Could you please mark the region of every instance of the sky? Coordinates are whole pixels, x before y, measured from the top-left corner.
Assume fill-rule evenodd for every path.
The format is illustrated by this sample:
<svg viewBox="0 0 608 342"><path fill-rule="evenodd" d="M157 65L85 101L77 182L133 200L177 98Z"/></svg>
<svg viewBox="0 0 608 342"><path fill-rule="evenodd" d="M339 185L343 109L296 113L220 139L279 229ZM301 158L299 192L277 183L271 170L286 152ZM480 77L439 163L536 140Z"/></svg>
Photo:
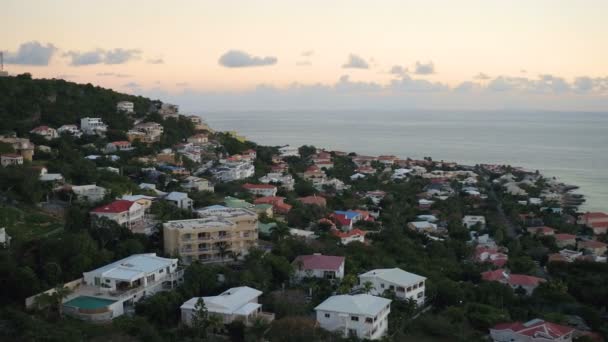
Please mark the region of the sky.
<svg viewBox="0 0 608 342"><path fill-rule="evenodd" d="M302 1L280 0L181 0L177 1L145 0L2 0L0 48L4 53L5 70L12 74L27 72L38 78L61 78L80 83L91 83L125 92L149 96L176 103L192 111L218 110L350 109L355 108L393 109L410 108L441 109L519 109L605 111L608 103L608 0L521 0L499 1L477 0L429 0L423 1L393 0L312 0Z"/></svg>

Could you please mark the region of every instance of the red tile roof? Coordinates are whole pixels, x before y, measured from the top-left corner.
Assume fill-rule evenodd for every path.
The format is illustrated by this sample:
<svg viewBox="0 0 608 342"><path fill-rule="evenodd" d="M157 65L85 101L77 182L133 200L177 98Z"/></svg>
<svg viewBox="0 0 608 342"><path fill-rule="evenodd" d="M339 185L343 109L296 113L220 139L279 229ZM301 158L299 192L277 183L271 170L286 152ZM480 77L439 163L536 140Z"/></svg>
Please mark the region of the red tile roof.
<svg viewBox="0 0 608 342"><path fill-rule="evenodd" d="M513 286L538 286L540 283L545 282L545 279L527 275L515 274L510 274L508 278L508 283Z"/></svg>
<svg viewBox="0 0 608 342"><path fill-rule="evenodd" d="M601 212L588 212L582 215L581 215L580 219L584 220L595 219L608 219L608 214Z"/></svg>
<svg viewBox="0 0 608 342"><path fill-rule="evenodd" d="M320 196L307 196L305 197L301 197L297 200L304 204L311 205L326 206L326 200L324 197Z"/></svg>
<svg viewBox="0 0 608 342"><path fill-rule="evenodd" d="M23 157L19 154L14 154L10 153L12 154L2 154L1 157L8 158L21 158Z"/></svg>
<svg viewBox="0 0 608 342"><path fill-rule="evenodd" d="M115 146L128 146L132 144L128 141L116 141L111 143Z"/></svg>
<svg viewBox="0 0 608 342"><path fill-rule="evenodd" d="M554 236L557 241L564 241L576 239L576 236L571 234L566 234L562 233L560 234L555 234Z"/></svg>
<svg viewBox="0 0 608 342"><path fill-rule="evenodd" d="M608 245L605 243L599 241L593 240L589 240L585 241L579 241L579 247L588 248L594 248L592 249L601 248L606 248Z"/></svg>
<svg viewBox="0 0 608 342"><path fill-rule="evenodd" d="M92 210L92 212L97 213L119 213L123 212L128 211L135 202L130 201L126 200L118 200L111 203L96 208Z"/></svg>
<svg viewBox="0 0 608 342"><path fill-rule="evenodd" d="M483 272L481 275L483 280L488 281L500 281L506 279L505 275L506 271L503 269L498 269L496 270Z"/></svg>
<svg viewBox="0 0 608 342"><path fill-rule="evenodd" d="M345 258L341 256L336 256L320 255L314 254L312 255L300 255L294 260L293 264L298 266L301 262L303 270L313 270L317 269L324 270L338 270L340 266L344 264Z"/></svg>
<svg viewBox="0 0 608 342"><path fill-rule="evenodd" d="M42 125L44 126L39 126L31 130L33 132L37 132L44 131L50 129L50 127L48 126Z"/></svg>
<svg viewBox="0 0 608 342"><path fill-rule="evenodd" d="M343 232L339 230L335 229L331 230L332 235L342 238L346 238L354 236L358 236L360 235L364 236L368 233L367 232L357 228L355 228L350 231L346 232Z"/></svg>

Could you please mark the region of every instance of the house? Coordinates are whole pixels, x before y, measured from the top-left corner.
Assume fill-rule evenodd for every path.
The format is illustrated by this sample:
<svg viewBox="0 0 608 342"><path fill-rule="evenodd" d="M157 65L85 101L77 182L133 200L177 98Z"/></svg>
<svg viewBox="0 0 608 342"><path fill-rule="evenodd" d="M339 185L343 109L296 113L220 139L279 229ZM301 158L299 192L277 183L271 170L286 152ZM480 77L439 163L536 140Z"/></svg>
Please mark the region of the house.
<svg viewBox="0 0 608 342"><path fill-rule="evenodd" d="M288 145L284 146L279 148L279 153L281 157L300 157L299 150L297 147L292 147Z"/></svg>
<svg viewBox="0 0 608 342"><path fill-rule="evenodd" d="M323 197L314 195L312 196L301 197L297 199L300 202L305 205L314 205L325 208L327 203L326 199Z"/></svg>
<svg viewBox="0 0 608 342"><path fill-rule="evenodd" d="M163 119L170 118L177 118L179 115L179 107L176 105L171 104L167 103L162 103L159 109L158 110L158 114L160 114Z"/></svg>
<svg viewBox="0 0 608 342"><path fill-rule="evenodd" d="M419 199L418 204L418 208L421 210L429 210L434 203L434 201L425 199L423 198L424 199Z"/></svg>
<svg viewBox="0 0 608 342"><path fill-rule="evenodd" d="M146 122L135 125L133 130L136 132L143 133L143 135L139 140L135 134L134 138L145 143L151 143L160 141L160 138L164 132L164 128L161 124L154 122Z"/></svg>
<svg viewBox="0 0 608 342"><path fill-rule="evenodd" d="M241 155L244 159L252 161L256 159L257 157L257 152L253 149L249 149L242 152Z"/></svg>
<svg viewBox="0 0 608 342"><path fill-rule="evenodd" d="M368 282L372 285L369 294L381 296L387 291L392 291L397 299L407 300L410 299L415 301L418 306L424 305L425 299L425 284L426 278L419 275L407 272L399 268L390 268L386 269L375 269L359 275L359 285L364 288Z"/></svg>
<svg viewBox="0 0 608 342"><path fill-rule="evenodd" d="M205 262L223 262L228 260L241 259L248 254L250 249L257 246L258 233L257 228L257 215L253 212L246 209L232 208L216 205L196 210L196 214L201 218L193 219L169 221L163 224L164 252L171 255L178 255L184 263L189 264L194 261Z"/></svg>
<svg viewBox="0 0 608 342"><path fill-rule="evenodd" d="M0 246L4 248L8 248L10 245L11 238L6 231L6 228L0 228Z"/></svg>
<svg viewBox="0 0 608 342"><path fill-rule="evenodd" d="M346 245L353 242L357 242L364 243L365 241L365 236L368 232L356 228L346 232L336 229L332 229L331 232L332 235L338 237L340 240L341 244Z"/></svg>
<svg viewBox="0 0 608 342"><path fill-rule="evenodd" d="M475 247L474 257L474 261L480 263L488 262L499 268L504 267L508 260L508 255L502 252L497 248L488 247L488 246L479 245Z"/></svg>
<svg viewBox="0 0 608 342"><path fill-rule="evenodd" d="M40 174L39 179L42 182L61 183L64 181L64 177L61 174L57 173L46 173L44 174Z"/></svg>
<svg viewBox="0 0 608 342"><path fill-rule="evenodd" d="M556 234L554 235L556 243L558 247L563 248L569 246L575 246L576 244L576 236L571 234L567 234L559 233L561 234Z"/></svg>
<svg viewBox="0 0 608 342"><path fill-rule="evenodd" d="M82 278L70 283L73 292L63 301L63 310L66 315L79 319L91 322L104 323L122 315L126 312L134 309L135 303L158 292L165 291L175 288L183 279L183 270L178 267L178 260L159 257L154 253L147 254L135 254L89 272L84 272Z"/></svg>
<svg viewBox="0 0 608 342"><path fill-rule="evenodd" d="M117 200L108 204L100 206L92 210L90 213L93 219L97 219L106 218L115 222L120 225L128 228L131 230L135 230L141 228L144 224L144 219L145 209L139 204L135 202L124 200Z"/></svg>
<svg viewBox="0 0 608 342"><path fill-rule="evenodd" d="M388 317L390 313L390 308L391 300L367 294L358 294L356 295L341 295L331 296L315 308L317 321L321 328L335 332L340 332L344 337L353 336L363 339L375 340L380 339L388 332Z"/></svg>
<svg viewBox="0 0 608 342"><path fill-rule="evenodd" d="M241 187L256 196L269 197L276 196L277 191L277 187L272 185L266 184L256 184L246 183Z"/></svg>
<svg viewBox="0 0 608 342"><path fill-rule="evenodd" d="M194 297L187 301L180 307L182 324L191 325L193 316L196 311L196 306L199 300L202 299L209 315L216 315L222 318L223 324L229 324L235 321L241 321L246 325L250 325L260 318L268 322L274 320L274 314L262 312L262 305L258 303L258 299L262 294L262 292L253 288L245 286L231 288L216 296L202 297Z"/></svg>
<svg viewBox="0 0 608 342"><path fill-rule="evenodd" d="M504 269L498 269L496 270L483 272L481 275L483 280L488 281L496 281L505 284L509 285L512 289L517 289L521 287L525 291L527 295L531 295L536 287L547 280L540 278L532 276L519 274L511 274L507 273Z"/></svg>
<svg viewBox="0 0 608 342"><path fill-rule="evenodd" d="M216 179L222 182L228 182L248 178L255 174L255 168L253 164L249 162L241 161L243 162L226 162L215 168L210 171Z"/></svg>
<svg viewBox="0 0 608 342"><path fill-rule="evenodd" d="M369 214L369 212L357 210L348 210L344 211L335 211L330 217L335 220L338 225L349 230L353 228L353 224L354 224L360 221L373 221L373 218Z"/></svg>
<svg viewBox="0 0 608 342"><path fill-rule="evenodd" d="M386 195L386 191L376 190L374 191L369 191L365 193L365 198L369 198L375 205L379 205Z"/></svg>
<svg viewBox="0 0 608 342"><path fill-rule="evenodd" d="M574 328L545 321L541 319L534 319L525 323L519 322L503 323L493 326L490 330L490 336L493 342L509 342L513 341L530 342L548 342L552 341L561 342L571 342L575 331Z"/></svg>
<svg viewBox="0 0 608 342"><path fill-rule="evenodd" d="M393 165L398 158L396 156L392 155L382 155L377 158L377 159L379 162L385 165Z"/></svg>
<svg viewBox="0 0 608 342"><path fill-rule="evenodd" d="M82 136L82 131L77 127L79 126L71 124L69 125L63 125L57 129L57 133L61 135L67 134L73 136L78 137Z"/></svg>
<svg viewBox="0 0 608 342"><path fill-rule="evenodd" d="M439 229L438 228L437 224L429 222L430 221L416 221L414 222L409 222L407 226L408 226L408 228L414 231L430 233L435 232Z"/></svg>
<svg viewBox="0 0 608 342"><path fill-rule="evenodd" d="M114 141L116 142L111 142L106 145L103 152L108 153L121 152L130 151L134 149L129 141Z"/></svg>
<svg viewBox="0 0 608 342"><path fill-rule="evenodd" d="M567 262L569 263L582 258L583 257L583 253L572 250L567 249L563 249L557 253L549 254L548 257L548 262Z"/></svg>
<svg viewBox="0 0 608 342"><path fill-rule="evenodd" d="M157 198L152 196L142 195L123 195L120 199L135 202L139 204L143 207L145 211L149 210L151 208L152 204Z"/></svg>
<svg viewBox="0 0 608 342"><path fill-rule="evenodd" d="M597 256L601 256L605 254L607 250L608 244L599 241L593 240L584 240L578 242L577 247L578 250L586 251L592 254Z"/></svg>
<svg viewBox="0 0 608 342"><path fill-rule="evenodd" d="M529 227L525 230L529 233L533 235L546 236L554 236L555 234L555 229L545 226L539 226L537 227Z"/></svg>
<svg viewBox="0 0 608 342"><path fill-rule="evenodd" d="M196 115L190 115L186 117L195 125L195 130L199 131L202 130L211 131L211 130L207 123L200 117Z"/></svg>
<svg viewBox="0 0 608 342"><path fill-rule="evenodd" d="M30 131L29 133L39 135L43 137L43 138L47 140L51 140L56 138L59 136L57 131L55 129L48 126L38 126Z"/></svg>
<svg viewBox="0 0 608 342"><path fill-rule="evenodd" d="M130 114L134 113L134 106L133 102L127 101L119 101L116 106L117 112L121 113L119 112Z"/></svg>
<svg viewBox="0 0 608 342"><path fill-rule="evenodd" d="M601 212L588 212L583 214L578 217L577 223L592 228L595 235L604 234L608 233L608 214Z"/></svg>
<svg viewBox="0 0 608 342"><path fill-rule="evenodd" d="M193 205L193 200L189 198L187 193L179 192L173 191L175 192L171 192L164 197L164 200L170 202L176 206L181 209L190 210L192 209Z"/></svg>
<svg viewBox="0 0 608 342"><path fill-rule="evenodd" d="M360 166L362 167L358 167L355 171L360 174L367 175L372 175L376 173L376 169L370 166ZM351 178L352 180L352 175Z"/></svg>
<svg viewBox="0 0 608 342"><path fill-rule="evenodd" d="M0 142L2 142L11 145L14 150L17 154L20 154L23 158L25 160L31 161L34 154L35 146L29 139L25 138L18 138L14 136L0 135Z"/></svg>
<svg viewBox="0 0 608 342"><path fill-rule="evenodd" d="M91 203L95 203L101 201L106 196L107 192L105 188L98 186L94 184L89 184L91 185L87 185L75 186L73 185L69 187L72 192L76 195L77 199L86 202Z"/></svg>
<svg viewBox="0 0 608 342"><path fill-rule="evenodd" d="M266 184L270 184L270 183L279 185L286 190L291 191L294 189L295 181L293 177L289 174L283 174L283 172L272 172L264 176L259 179L260 182Z"/></svg>
<svg viewBox="0 0 608 342"><path fill-rule="evenodd" d="M208 135L203 133L199 133L192 136L187 139L187 142L196 145L203 145L207 143L208 143Z"/></svg>
<svg viewBox="0 0 608 342"><path fill-rule="evenodd" d="M309 277L331 279L342 279L344 275L345 258L341 256L329 256L316 253L311 255L301 255L295 258L292 264L295 270L295 278L298 280Z"/></svg>
<svg viewBox="0 0 608 342"><path fill-rule="evenodd" d="M288 214L292 207L292 206L284 202L284 197L272 196L267 196L265 197L261 197L254 200L254 204L269 204L273 206L273 210L275 213L284 215Z"/></svg>
<svg viewBox="0 0 608 342"><path fill-rule="evenodd" d="M104 124L101 118L94 118L86 117L81 119L81 122L80 126L83 133L87 135L105 135L108 128L106 124Z"/></svg>
<svg viewBox="0 0 608 342"><path fill-rule="evenodd" d="M183 181L181 186L185 189L189 191L195 190L198 191L203 191L214 192L214 186L206 179L193 176L187 176Z"/></svg>
<svg viewBox="0 0 608 342"><path fill-rule="evenodd" d="M1 155L0 156L0 164L4 167L12 166L17 165L22 165L24 161L24 159L22 155L18 154L3 154Z"/></svg>
<svg viewBox="0 0 608 342"><path fill-rule="evenodd" d="M478 224L479 229L485 229L486 224L486 220L484 216L465 215L462 220L463 226L464 226L468 229L470 229L477 226Z"/></svg>

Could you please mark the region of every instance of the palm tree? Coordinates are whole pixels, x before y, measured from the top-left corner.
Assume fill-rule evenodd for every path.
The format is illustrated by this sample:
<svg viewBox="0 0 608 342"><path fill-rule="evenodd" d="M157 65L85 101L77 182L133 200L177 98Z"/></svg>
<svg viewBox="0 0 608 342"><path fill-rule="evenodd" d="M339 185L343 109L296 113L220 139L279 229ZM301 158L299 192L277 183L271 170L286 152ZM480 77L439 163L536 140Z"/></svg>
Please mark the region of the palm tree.
<svg viewBox="0 0 608 342"><path fill-rule="evenodd" d="M63 300L69 296L72 292L72 289L65 287L62 285L57 287L56 286L54 293L51 295L54 303L57 307L57 311L60 318L62 318L63 314Z"/></svg>
<svg viewBox="0 0 608 342"><path fill-rule="evenodd" d="M215 244L218 250L221 260L223 261L226 256L228 255L228 251L229 247L230 247L228 243L224 241L221 241Z"/></svg>
<svg viewBox="0 0 608 342"><path fill-rule="evenodd" d="M366 294L369 294L373 288L374 287L372 282L368 281L366 281L363 285L363 289Z"/></svg>
<svg viewBox="0 0 608 342"><path fill-rule="evenodd" d="M255 341L262 341L265 334L269 326L266 321L262 320L264 319L258 317L254 321L250 328L248 329L252 336L253 335Z"/></svg>
<svg viewBox="0 0 608 342"><path fill-rule="evenodd" d="M290 234L289 226L288 228L286 224L279 223L278 224L270 229L271 233L271 235L275 240L279 241Z"/></svg>

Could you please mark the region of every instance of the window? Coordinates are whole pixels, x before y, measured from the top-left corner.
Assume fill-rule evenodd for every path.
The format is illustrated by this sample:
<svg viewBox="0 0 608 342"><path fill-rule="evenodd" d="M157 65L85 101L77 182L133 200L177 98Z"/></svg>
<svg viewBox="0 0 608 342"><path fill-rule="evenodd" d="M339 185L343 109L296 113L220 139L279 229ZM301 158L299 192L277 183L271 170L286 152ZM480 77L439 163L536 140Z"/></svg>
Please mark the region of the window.
<svg viewBox="0 0 608 342"><path fill-rule="evenodd" d="M380 284L381 288L385 288L385 284L382 283Z"/></svg>
<svg viewBox="0 0 608 342"><path fill-rule="evenodd" d="M351 316L351 321L355 321L357 322L359 321L359 317L357 316Z"/></svg>
<svg viewBox="0 0 608 342"><path fill-rule="evenodd" d="M407 288L407 292L408 292L412 291L412 287L411 286Z"/></svg>
<svg viewBox="0 0 608 342"><path fill-rule="evenodd" d="M369 317L365 319L365 322L369 324L373 323L373 319Z"/></svg>
<svg viewBox="0 0 608 342"><path fill-rule="evenodd" d="M418 292L417 298L422 298L424 296L424 292L420 292L419 294Z"/></svg>
<svg viewBox="0 0 608 342"><path fill-rule="evenodd" d="M324 316L326 318L330 318L330 314L329 313L325 313Z"/></svg>
<svg viewBox="0 0 608 342"><path fill-rule="evenodd" d="M394 291L395 288L392 284L389 288L389 289Z"/></svg>

